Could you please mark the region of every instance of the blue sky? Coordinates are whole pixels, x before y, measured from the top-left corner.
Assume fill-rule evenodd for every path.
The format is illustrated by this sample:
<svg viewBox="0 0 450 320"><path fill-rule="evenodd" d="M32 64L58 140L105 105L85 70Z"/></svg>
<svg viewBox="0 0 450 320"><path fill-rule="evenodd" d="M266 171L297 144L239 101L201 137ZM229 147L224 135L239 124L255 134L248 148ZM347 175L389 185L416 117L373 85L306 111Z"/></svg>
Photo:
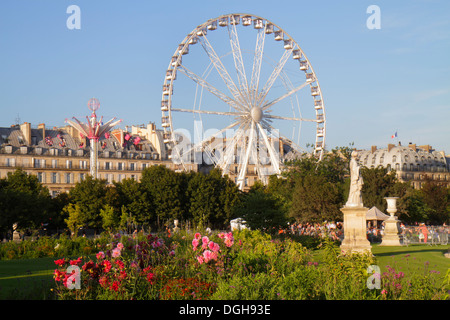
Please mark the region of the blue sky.
<svg viewBox="0 0 450 320"><path fill-rule="evenodd" d="M43 122L50 126L64 126L64 119L74 116L83 119L88 114L87 101L92 97L97 97L102 105L98 113L108 120L115 116L123 120L123 125L143 124L154 121L160 128L161 120L160 101L165 72L175 49L188 33L207 20L228 13L247 13L260 16L280 26L300 45L313 66L322 88L327 120L327 148L346 146L353 141L357 148L383 147L397 140L391 139L391 135L398 131L398 139L403 143L429 144L450 154L450 2L445 0L349 1L245 1L193 0L189 1L61 0L1 0L0 8L0 126L11 126L18 118L36 125ZM69 30L65 23L70 16L65 10L72 4L79 6L81 13L81 30ZM371 4L380 7L381 29L367 29L366 22L370 15L366 11Z"/></svg>

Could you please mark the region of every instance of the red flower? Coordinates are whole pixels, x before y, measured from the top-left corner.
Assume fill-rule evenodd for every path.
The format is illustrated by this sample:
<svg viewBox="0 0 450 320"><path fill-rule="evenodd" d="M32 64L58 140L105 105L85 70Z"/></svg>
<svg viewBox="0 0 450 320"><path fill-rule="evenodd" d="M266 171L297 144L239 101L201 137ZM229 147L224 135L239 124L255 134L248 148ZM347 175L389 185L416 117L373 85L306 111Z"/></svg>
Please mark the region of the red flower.
<svg viewBox="0 0 450 320"><path fill-rule="evenodd" d="M112 266L111 262L108 260L104 260L103 263L104 268L104 272L107 273L109 272Z"/></svg>
<svg viewBox="0 0 450 320"><path fill-rule="evenodd" d="M66 273L57 269L54 272L55 277L55 281L60 281L64 279L66 274Z"/></svg>
<svg viewBox="0 0 450 320"><path fill-rule="evenodd" d="M101 276L99 280L99 284L104 288L107 287L107 286L109 282L107 277L105 276Z"/></svg>
<svg viewBox="0 0 450 320"><path fill-rule="evenodd" d="M121 270L125 268L125 266L123 262L124 261L118 260L116 261L115 262L115 263Z"/></svg>
<svg viewBox="0 0 450 320"><path fill-rule="evenodd" d="M155 277L153 273L148 273L147 276L147 281L151 284L153 285L154 283Z"/></svg>
<svg viewBox="0 0 450 320"><path fill-rule="evenodd" d="M56 260L54 261L56 265L60 266L60 267L64 265L66 263L65 259L58 259L60 260Z"/></svg>
<svg viewBox="0 0 450 320"><path fill-rule="evenodd" d="M113 281L112 285L110 286L110 290L112 291L116 291L117 293L119 286L120 283L117 281Z"/></svg>
<svg viewBox="0 0 450 320"><path fill-rule="evenodd" d="M79 258L75 260L71 260L70 263L70 265L77 265L82 262L82 258L80 256Z"/></svg>

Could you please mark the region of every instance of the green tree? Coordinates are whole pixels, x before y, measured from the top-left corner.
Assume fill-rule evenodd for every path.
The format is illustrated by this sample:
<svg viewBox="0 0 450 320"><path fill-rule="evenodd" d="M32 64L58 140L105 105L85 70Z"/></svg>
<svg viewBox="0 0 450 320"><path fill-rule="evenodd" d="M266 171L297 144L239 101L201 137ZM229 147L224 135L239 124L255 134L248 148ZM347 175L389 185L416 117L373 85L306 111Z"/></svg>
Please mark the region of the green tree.
<svg viewBox="0 0 450 320"><path fill-rule="evenodd" d="M290 215L297 220L303 222L321 222L325 220L339 220L342 216L340 209L343 204L343 200L342 193L337 185L327 180L326 177L318 175L309 175L302 178L297 178L293 194L291 210L290 211Z"/></svg>
<svg viewBox="0 0 450 320"><path fill-rule="evenodd" d="M21 169L17 169L12 173L8 173L7 177L0 180L0 231L6 232L12 229L12 224L17 222L20 229L37 229L44 223L48 223L52 216L52 201L48 189L40 183L35 175L28 174Z"/></svg>
<svg viewBox="0 0 450 320"><path fill-rule="evenodd" d="M388 169L381 166L375 168L361 167L361 173L364 184L362 188L363 205L369 208L375 206L381 211L386 212L387 204L385 197L399 197L398 204L397 206L399 214L406 212L406 198L407 190L412 188L409 183L403 183L398 181L395 170L388 171Z"/></svg>
<svg viewBox="0 0 450 320"><path fill-rule="evenodd" d="M102 219L102 228L111 232L119 228L120 224L120 217L117 213L114 207L110 206L111 205L106 204L104 208L100 210L100 215Z"/></svg>
<svg viewBox="0 0 450 320"><path fill-rule="evenodd" d="M82 210L81 206L77 203L69 203L63 210L67 213L67 217L65 220L67 226L72 233L72 236L75 237L78 235L78 231L79 229L87 224L89 220L89 218L86 213L86 212Z"/></svg>
<svg viewBox="0 0 450 320"><path fill-rule="evenodd" d="M151 198L148 194L148 192L144 189L142 184L134 179L125 179L120 182L114 183L116 189L118 200L119 205L120 203L120 208L125 207L125 210L130 213L138 224L146 225L150 225L155 219L154 212L152 212L152 205Z"/></svg>
<svg viewBox="0 0 450 320"><path fill-rule="evenodd" d="M288 219L278 199L275 198L272 194L267 192L263 189L256 187L255 188L251 188L249 192L242 194L239 204L234 209L234 216L243 218L251 229L258 229L270 232L277 231L281 227L285 227L288 221Z"/></svg>
<svg viewBox="0 0 450 320"><path fill-rule="evenodd" d="M160 228L159 221L161 219L166 221L176 219L180 219L186 211L185 205L186 181L186 174L177 173L161 165L162 166L153 166L144 170L140 182L143 190L147 196L147 200L152 202L152 208L149 213L154 214L158 222Z"/></svg>
<svg viewBox="0 0 450 320"><path fill-rule="evenodd" d="M81 213L85 220L86 226L98 229L102 227L102 218L100 214L100 210L103 209L106 203L107 185L107 181L103 179L95 179L88 174L83 181L77 183L69 192L69 198L70 204L78 206ZM70 211L65 210L66 213Z"/></svg>
<svg viewBox="0 0 450 320"><path fill-rule="evenodd" d="M450 222L450 213L449 208L450 204L449 193L449 188L444 185L432 180L427 178L420 191L423 201L429 209L428 212L428 223L432 224L437 225Z"/></svg>
<svg viewBox="0 0 450 320"><path fill-rule="evenodd" d="M217 169L213 169L208 174L196 173L189 175L187 187L188 205L188 213L195 223L201 226L209 225L216 227L222 227L229 222L232 212L232 207L235 206L238 200L239 191L237 186L226 176L222 178L221 171Z"/></svg>

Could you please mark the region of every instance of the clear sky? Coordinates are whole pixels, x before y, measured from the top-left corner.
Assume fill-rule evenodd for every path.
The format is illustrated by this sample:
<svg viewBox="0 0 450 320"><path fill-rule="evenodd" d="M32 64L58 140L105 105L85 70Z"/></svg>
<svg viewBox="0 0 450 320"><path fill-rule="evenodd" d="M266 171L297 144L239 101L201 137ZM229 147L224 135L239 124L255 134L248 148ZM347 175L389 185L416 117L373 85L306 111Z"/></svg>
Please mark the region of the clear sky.
<svg viewBox="0 0 450 320"><path fill-rule="evenodd" d="M115 117L123 119L123 125L134 125L155 122L161 128L160 100L165 71L177 46L190 31L207 20L228 13L249 13L268 19L288 32L306 53L313 66L322 88L327 120L327 149L352 143L358 148L383 147L392 142L427 144L450 154L450 2L446 0L400 0L392 1L370 0L316 1L190 0L153 1L127 0L1 0L0 6L0 126L5 127L15 123L17 118L35 125L43 122L50 126L64 126L64 119L74 116L83 119L88 113L87 102L92 96L100 99L101 107L98 113L108 119ZM65 12L70 5L80 6L80 30L67 29L66 22L71 15ZM369 29L365 23L372 14L365 12L371 4L380 7L380 29ZM398 140L390 137L398 132Z"/></svg>

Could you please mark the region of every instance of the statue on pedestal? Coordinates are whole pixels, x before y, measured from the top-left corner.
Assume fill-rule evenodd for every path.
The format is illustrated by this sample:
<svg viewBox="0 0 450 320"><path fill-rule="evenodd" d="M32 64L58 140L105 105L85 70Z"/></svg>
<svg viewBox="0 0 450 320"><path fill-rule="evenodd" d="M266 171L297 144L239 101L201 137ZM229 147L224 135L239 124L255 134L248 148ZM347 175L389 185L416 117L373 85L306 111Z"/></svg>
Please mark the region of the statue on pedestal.
<svg viewBox="0 0 450 320"><path fill-rule="evenodd" d="M364 207L362 199L362 194L361 192L363 184L363 180L360 173L360 168L357 162L358 153L354 150L351 155L350 168L350 180L351 178L348 200L344 207L340 209L343 213L344 233L344 238L340 247L344 253L350 252L371 253L371 248L370 243L367 239L366 230L366 216L368 209Z"/></svg>
<svg viewBox="0 0 450 320"><path fill-rule="evenodd" d="M362 196L361 192L363 184L363 179L360 173L360 168L357 162L358 155L357 151L353 151L351 155L350 168L350 176L351 176L349 196L348 195L348 200L345 206L348 207L352 207L356 206L361 207L363 206Z"/></svg>

